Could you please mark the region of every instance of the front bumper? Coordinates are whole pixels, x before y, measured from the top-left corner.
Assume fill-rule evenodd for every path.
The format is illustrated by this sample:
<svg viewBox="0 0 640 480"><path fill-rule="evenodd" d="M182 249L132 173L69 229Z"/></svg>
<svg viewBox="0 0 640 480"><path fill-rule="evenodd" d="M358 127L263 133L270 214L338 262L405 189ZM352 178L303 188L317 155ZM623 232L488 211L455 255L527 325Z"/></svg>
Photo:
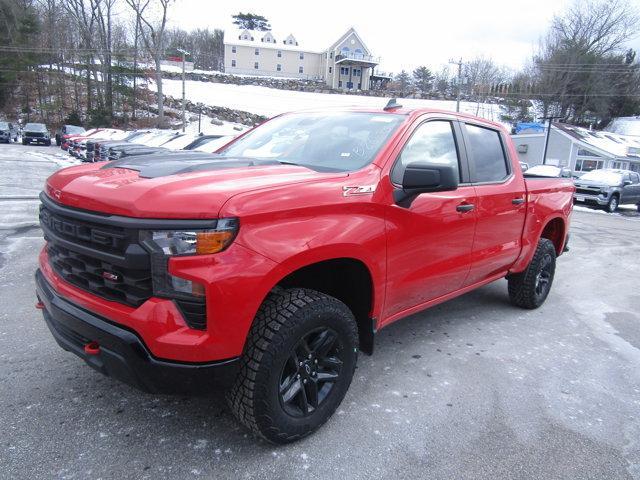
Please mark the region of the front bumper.
<svg viewBox="0 0 640 480"><path fill-rule="evenodd" d="M36 273L36 288L38 299L42 302L44 319L58 344L64 349L75 354L84 360L90 366L98 371L144 391L156 393L203 393L229 384L235 377L239 363L238 357L222 361L202 363L192 363L168 361L153 357L144 343L136 334L72 303L57 294L39 269ZM99 348L98 352L87 353L85 347L92 342L97 342Z"/></svg>
<svg viewBox="0 0 640 480"><path fill-rule="evenodd" d="M582 194L576 194L574 193L573 197L576 202L587 203L595 203L599 205L606 205L609 200L609 196Z"/></svg>

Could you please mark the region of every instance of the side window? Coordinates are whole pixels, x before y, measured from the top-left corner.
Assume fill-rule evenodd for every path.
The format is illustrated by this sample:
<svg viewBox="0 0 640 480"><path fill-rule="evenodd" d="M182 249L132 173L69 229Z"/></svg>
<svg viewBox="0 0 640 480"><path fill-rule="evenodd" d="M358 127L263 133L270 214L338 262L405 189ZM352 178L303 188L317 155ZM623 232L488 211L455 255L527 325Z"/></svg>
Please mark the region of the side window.
<svg viewBox="0 0 640 480"><path fill-rule="evenodd" d="M630 176L631 180L633 184L637 184L640 183L640 177L639 175L635 173L631 173Z"/></svg>
<svg viewBox="0 0 640 480"><path fill-rule="evenodd" d="M415 162L448 164L454 166L459 173L459 158L452 124L448 121L429 121L419 126L413 133L405 145L391 172L391 179L393 183L401 184L406 165Z"/></svg>
<svg viewBox="0 0 640 480"><path fill-rule="evenodd" d="M475 167L475 174L472 173L472 182L497 182L506 178L509 173L507 166L507 162L499 132L487 128L466 124L466 131L469 142L468 148L471 152L471 159Z"/></svg>

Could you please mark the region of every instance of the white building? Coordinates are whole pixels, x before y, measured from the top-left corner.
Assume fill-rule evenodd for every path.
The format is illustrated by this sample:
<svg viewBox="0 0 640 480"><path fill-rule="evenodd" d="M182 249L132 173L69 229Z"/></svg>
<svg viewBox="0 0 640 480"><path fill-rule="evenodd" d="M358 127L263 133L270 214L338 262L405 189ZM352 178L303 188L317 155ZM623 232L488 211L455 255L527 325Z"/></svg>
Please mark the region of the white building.
<svg viewBox="0 0 640 480"><path fill-rule="evenodd" d="M635 136L623 135L605 131L593 131L567 124L553 123L550 133L546 159L547 164L567 167L578 173L582 173L596 169L609 168L625 169L640 172L640 137ZM519 155L519 160L527 163L531 166L542 163L545 139L545 133L522 133L511 135Z"/></svg>
<svg viewBox="0 0 640 480"><path fill-rule="evenodd" d="M380 62L372 54L354 28L350 28L346 33L326 49L317 51L307 48L299 43L297 38L290 34L284 37L273 32L243 30L232 33L225 32L224 44L225 54L224 58L225 72L234 74L323 80L328 86L335 89L356 90L368 90L370 86L370 78L374 68Z"/></svg>

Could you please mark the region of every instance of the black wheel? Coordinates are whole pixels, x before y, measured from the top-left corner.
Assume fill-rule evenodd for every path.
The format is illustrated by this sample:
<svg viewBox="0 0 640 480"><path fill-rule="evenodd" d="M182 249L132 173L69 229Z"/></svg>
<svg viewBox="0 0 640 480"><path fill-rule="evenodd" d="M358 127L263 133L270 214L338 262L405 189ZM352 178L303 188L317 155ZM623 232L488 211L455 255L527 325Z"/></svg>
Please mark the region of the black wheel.
<svg viewBox="0 0 640 480"><path fill-rule="evenodd" d="M606 210L610 213L614 213L617 209L619 204L619 200L617 196L618 195L612 195L609 201L606 206Z"/></svg>
<svg viewBox="0 0 640 480"><path fill-rule="evenodd" d="M640 203L635 206L637 206L637 210L640 214Z"/></svg>
<svg viewBox="0 0 640 480"><path fill-rule="evenodd" d="M526 270L520 273L515 274L508 276L508 286L509 296L512 303L517 306L528 309L535 309L542 305L546 299L548 295L552 285L555 272L556 258L556 253L554 244L548 239L542 238L539 242L533 257Z"/></svg>
<svg viewBox="0 0 640 480"><path fill-rule="evenodd" d="M45 144L47 146L51 146L52 143L50 139L46 141Z"/></svg>
<svg viewBox="0 0 640 480"><path fill-rule="evenodd" d="M22 142L23 145L27 145L27 140L23 139Z"/></svg>
<svg viewBox="0 0 640 480"><path fill-rule="evenodd" d="M288 443L304 437L319 428L334 412L345 396L352 379L357 359L358 341L357 326L352 312L339 300L316 291L307 289L278 289L271 293L260 308L250 332L241 362L240 371L233 386L227 394L229 404L236 417L253 432L274 443Z"/></svg>

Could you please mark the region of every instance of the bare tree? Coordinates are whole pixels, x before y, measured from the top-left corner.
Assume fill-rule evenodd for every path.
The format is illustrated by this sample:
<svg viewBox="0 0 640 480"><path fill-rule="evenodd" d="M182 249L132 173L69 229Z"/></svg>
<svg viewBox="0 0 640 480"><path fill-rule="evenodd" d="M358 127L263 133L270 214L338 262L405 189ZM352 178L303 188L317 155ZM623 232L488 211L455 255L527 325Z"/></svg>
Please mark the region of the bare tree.
<svg viewBox="0 0 640 480"><path fill-rule="evenodd" d="M172 0L126 0L127 4L133 9L140 22L140 35L146 50L153 59L155 66L155 72L157 88L158 115L160 124L164 123L164 100L162 84L162 78L161 61L163 56L165 44L165 36L168 8Z"/></svg>

